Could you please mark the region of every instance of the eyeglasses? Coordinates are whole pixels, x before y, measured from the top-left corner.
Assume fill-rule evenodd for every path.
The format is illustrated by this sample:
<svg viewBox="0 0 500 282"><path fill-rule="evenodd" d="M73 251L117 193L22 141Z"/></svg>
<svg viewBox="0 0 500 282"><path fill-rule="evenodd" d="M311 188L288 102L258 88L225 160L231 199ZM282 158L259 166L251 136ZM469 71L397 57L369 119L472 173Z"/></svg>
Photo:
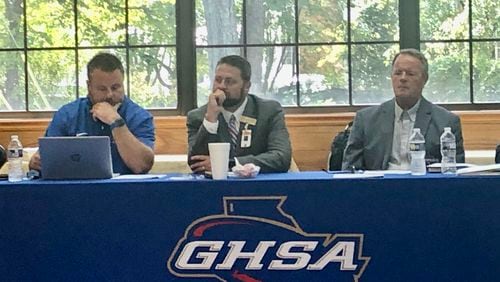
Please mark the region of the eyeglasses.
<svg viewBox="0 0 500 282"><path fill-rule="evenodd" d="M237 83L238 83L238 81L232 78L228 78L216 77L214 81L220 84L224 84L226 87L234 85Z"/></svg>

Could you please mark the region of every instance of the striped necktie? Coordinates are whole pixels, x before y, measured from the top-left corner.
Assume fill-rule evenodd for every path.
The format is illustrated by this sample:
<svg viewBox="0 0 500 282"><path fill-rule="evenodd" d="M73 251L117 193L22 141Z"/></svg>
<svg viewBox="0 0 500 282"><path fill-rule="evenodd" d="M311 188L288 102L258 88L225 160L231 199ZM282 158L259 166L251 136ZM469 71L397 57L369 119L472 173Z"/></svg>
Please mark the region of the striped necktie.
<svg viewBox="0 0 500 282"><path fill-rule="evenodd" d="M229 125L228 127L231 140L231 151L234 152L237 146L237 145L239 130L236 119L234 115L231 115L231 117L229 121Z"/></svg>

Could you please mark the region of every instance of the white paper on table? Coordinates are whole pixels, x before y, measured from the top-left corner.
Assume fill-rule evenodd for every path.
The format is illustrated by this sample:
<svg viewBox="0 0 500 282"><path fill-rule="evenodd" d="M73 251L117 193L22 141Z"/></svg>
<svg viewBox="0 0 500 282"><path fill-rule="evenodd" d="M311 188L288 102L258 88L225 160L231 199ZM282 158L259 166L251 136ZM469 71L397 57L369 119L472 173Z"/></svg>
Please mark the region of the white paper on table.
<svg viewBox="0 0 500 282"><path fill-rule="evenodd" d="M439 161L438 163L434 163L429 165L427 165L428 172L441 172L441 164ZM466 163L456 163L456 168L459 169L472 167L476 167L478 165Z"/></svg>
<svg viewBox="0 0 500 282"><path fill-rule="evenodd" d="M114 177L112 178L114 179L155 179L160 178L165 176L167 175L161 174L123 174L125 175L121 175Z"/></svg>
<svg viewBox="0 0 500 282"><path fill-rule="evenodd" d="M336 173L338 174L333 174L333 178L336 179L349 179L368 178L373 178L382 177L385 175L381 173L377 174L373 173Z"/></svg>
<svg viewBox="0 0 500 282"><path fill-rule="evenodd" d="M364 171L364 174L370 174L381 175L379 174L386 175L398 175L411 174L411 171L407 170L367 170L369 171Z"/></svg>
<svg viewBox="0 0 500 282"><path fill-rule="evenodd" d="M500 171L500 164L492 164L490 165L478 165L470 167L463 168L461 169L457 169L457 175L478 174L498 174Z"/></svg>

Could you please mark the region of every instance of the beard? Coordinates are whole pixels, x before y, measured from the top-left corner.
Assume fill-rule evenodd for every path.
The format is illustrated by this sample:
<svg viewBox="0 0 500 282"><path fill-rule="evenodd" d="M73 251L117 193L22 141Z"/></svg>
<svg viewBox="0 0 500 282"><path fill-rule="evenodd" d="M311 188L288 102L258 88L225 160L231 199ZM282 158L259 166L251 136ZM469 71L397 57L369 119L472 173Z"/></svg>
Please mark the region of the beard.
<svg viewBox="0 0 500 282"><path fill-rule="evenodd" d="M232 107L238 105L238 103L240 103L242 99L240 98L241 99L230 98L226 98L223 103L223 107L225 108Z"/></svg>
<svg viewBox="0 0 500 282"><path fill-rule="evenodd" d="M91 104L92 105L103 102L105 102L111 105L112 106L120 105L123 101L124 99L124 95L123 95L120 97L114 97L112 98L108 97L101 99L95 99L90 93L86 96L88 97Z"/></svg>
<svg viewBox="0 0 500 282"><path fill-rule="evenodd" d="M244 100L246 96L243 89L244 88L240 89L240 94L239 98L230 98L226 93L226 98L222 104L224 108L228 108L233 107L239 104Z"/></svg>

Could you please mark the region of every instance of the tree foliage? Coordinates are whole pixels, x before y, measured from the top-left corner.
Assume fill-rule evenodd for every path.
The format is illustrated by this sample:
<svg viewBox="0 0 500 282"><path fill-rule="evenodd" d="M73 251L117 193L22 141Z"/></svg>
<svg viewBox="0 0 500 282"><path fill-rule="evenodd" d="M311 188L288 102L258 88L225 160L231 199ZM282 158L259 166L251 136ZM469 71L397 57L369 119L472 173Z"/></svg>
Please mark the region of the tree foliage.
<svg viewBox="0 0 500 282"><path fill-rule="evenodd" d="M297 81L300 85L300 105L343 105L349 102L349 87L351 87L353 104L365 104L378 103L391 97L390 71L392 59L399 48L398 0L364 0L350 1L350 7L346 1L300 0L296 9L293 1L255 0L246 2L246 11L261 11L261 15L251 14L252 22L243 28L251 39L248 44L264 44L258 47L247 47L247 55L254 68L253 90L275 98L287 105L296 105ZM470 101L470 81L474 81L474 100L480 102L497 101L500 97L497 89L499 80L498 61L498 15L500 7L499 1L485 0L473 2L473 27L469 26L469 2L462 0L447 1L443 0L420 1L421 11L420 26L422 39L438 41L452 40L457 42L424 43L421 47L431 62L431 76L425 95L434 101L446 103L466 103ZM472 51L468 44L470 27L474 38L491 38L492 42L472 42ZM211 2L211 9L216 10L224 9ZM471 71L469 51L472 55L474 67ZM211 14L205 14L205 20L210 21ZM222 29L221 32L230 32L236 29ZM266 9L258 9L253 7L262 5ZM350 27L350 42L348 42L348 27ZM350 73L352 85L347 82ZM219 44L209 40L207 44ZM298 62L294 59L298 50ZM283 44L292 46L284 49ZM296 25L298 29L296 39L295 30ZM260 36L257 41L254 35ZM299 44L298 49L292 47ZM297 9L299 14L294 16ZM349 12L350 23L347 16Z"/></svg>
<svg viewBox="0 0 500 282"><path fill-rule="evenodd" d="M277 99L286 105L312 106L362 104L378 103L392 96L389 77L392 58L399 48L398 0L250 0L195 0L198 95L201 104L210 92L210 85L215 64L220 57L230 54L246 55L253 67L252 92ZM86 96L86 62L98 51L109 51L117 54L127 66L129 94L142 105L149 108L168 108L177 106L177 59L175 49L177 36L192 36L192 30L176 35L176 0L91 0L87 1L35 0L0 0L0 75L0 111L52 110L80 95ZM470 103L472 93L474 102L500 102L499 86L500 76L499 66L500 48L498 39L500 2L495 0L474 0L469 10L470 0L433 0L420 2L420 27L423 50L430 62L430 78L424 94L433 101L448 103ZM27 22L25 35L24 14Z"/></svg>
<svg viewBox="0 0 500 282"><path fill-rule="evenodd" d="M427 88L428 96L434 101L447 103L452 102L465 103L470 101L470 90L471 76L474 84L474 102L500 102L500 92L498 88L500 80L499 64L500 56L494 51L499 42L472 42L472 50L466 40L470 39L469 35L472 31L472 38L494 39L498 40L498 36L495 32L499 26L500 2L484 0L474 1L472 12L473 26L469 26L468 22L469 16L469 1L459 0L451 1L436 0L432 1L421 1L421 33L423 39L432 40L457 40L457 42L447 43L426 43L421 47L429 58L430 70L430 78ZM473 67L471 75L469 55L471 51L473 55Z"/></svg>
<svg viewBox="0 0 500 282"><path fill-rule="evenodd" d="M23 13L22 0L2 1L0 13L7 15L5 19L0 20L0 47L17 48L24 48L22 37L26 36L27 59L18 51L0 52L0 56L7 54L8 59L0 61L0 74L6 73L4 82L0 77L0 110L24 110L27 104L30 110L53 110L74 99L79 89L81 97L86 95L86 63L96 52L105 51L115 53L129 69L130 95L143 106L150 108L162 108L177 107L176 61L175 46L176 37L175 14L175 0L162 0L142 1L138 0L120 1L108 0L70 1L48 0L44 1L26 0L26 11L27 33L23 33L22 17ZM28 101L24 101L24 86L25 72L28 80ZM128 25L126 15L126 3L128 3ZM128 35L130 48L126 49ZM77 13L73 13L75 6Z"/></svg>

